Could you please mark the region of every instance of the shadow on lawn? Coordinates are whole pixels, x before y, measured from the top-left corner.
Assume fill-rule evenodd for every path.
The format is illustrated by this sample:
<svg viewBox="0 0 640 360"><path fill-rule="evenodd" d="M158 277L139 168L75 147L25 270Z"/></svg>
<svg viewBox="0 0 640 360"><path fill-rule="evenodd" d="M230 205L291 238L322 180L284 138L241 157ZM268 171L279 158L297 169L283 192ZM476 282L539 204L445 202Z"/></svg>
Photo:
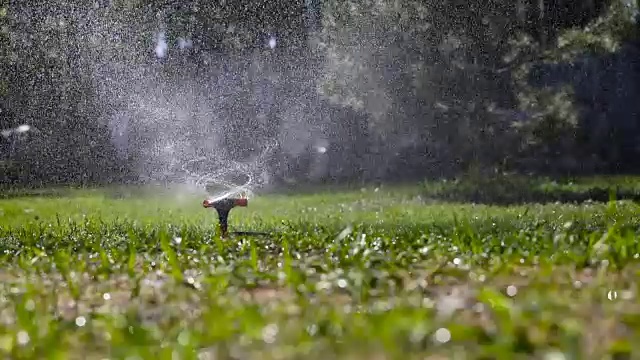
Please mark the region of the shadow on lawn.
<svg viewBox="0 0 640 360"><path fill-rule="evenodd" d="M614 200L629 200L635 202L640 202L640 187L631 185L620 185L614 184L606 186L598 185L546 182L528 179L500 178L487 178L475 180L468 179L425 185L423 193L425 197L439 200L457 202L469 202L492 205L540 204L551 203L578 203L593 202L604 203Z"/></svg>
<svg viewBox="0 0 640 360"><path fill-rule="evenodd" d="M20 189L2 188L0 191L0 199L5 199L30 198L50 198L61 197L66 195L70 192L68 190L54 189Z"/></svg>

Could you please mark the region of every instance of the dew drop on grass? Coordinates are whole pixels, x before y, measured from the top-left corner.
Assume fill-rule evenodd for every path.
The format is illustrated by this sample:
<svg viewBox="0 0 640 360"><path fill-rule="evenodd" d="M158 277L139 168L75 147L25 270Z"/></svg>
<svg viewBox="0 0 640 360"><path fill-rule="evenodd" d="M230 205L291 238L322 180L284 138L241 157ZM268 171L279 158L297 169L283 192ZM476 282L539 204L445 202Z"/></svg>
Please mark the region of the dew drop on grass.
<svg viewBox="0 0 640 360"><path fill-rule="evenodd" d="M511 286L508 286L506 291L508 296L513 297L517 294L517 287L513 285L509 285Z"/></svg>
<svg viewBox="0 0 640 360"><path fill-rule="evenodd" d="M307 326L306 330L307 332L310 336L314 336L316 335L318 330L318 326L316 324L312 324L308 326Z"/></svg>
<svg viewBox="0 0 640 360"><path fill-rule="evenodd" d="M25 331L19 331L17 334L17 342L21 345L25 345L29 343L30 339L29 334Z"/></svg>
<svg viewBox="0 0 640 360"><path fill-rule="evenodd" d="M187 331L183 331L179 334L178 339L178 343L182 346L187 346L189 343L189 334Z"/></svg>
<svg viewBox="0 0 640 360"><path fill-rule="evenodd" d="M104 293L103 295L103 299L106 301L110 300L111 299L111 295L108 293Z"/></svg>
<svg viewBox="0 0 640 360"><path fill-rule="evenodd" d="M331 289L331 285L328 281L322 280L316 284L316 289L319 290L327 290Z"/></svg>
<svg viewBox="0 0 640 360"><path fill-rule="evenodd" d="M617 299L617 291L613 290L610 290L607 295L607 298L611 301Z"/></svg>
<svg viewBox="0 0 640 360"><path fill-rule="evenodd" d="M566 357L564 353L557 351L553 351L546 353L544 357L544 360L566 360Z"/></svg>
<svg viewBox="0 0 640 360"><path fill-rule="evenodd" d="M263 328L262 333L262 337L264 342L270 344L274 343L279 330L278 326L275 324L270 324Z"/></svg>
<svg viewBox="0 0 640 360"><path fill-rule="evenodd" d="M85 326L86 322L86 318L84 316L80 316L75 319L75 323L78 327L82 327Z"/></svg>
<svg viewBox="0 0 640 360"><path fill-rule="evenodd" d="M342 288L346 288L347 286L347 281L344 279L339 279L337 283L338 287Z"/></svg>
<svg viewBox="0 0 640 360"><path fill-rule="evenodd" d="M462 264L462 260L459 258L454 258L453 263L457 266L461 265Z"/></svg>
<svg viewBox="0 0 640 360"><path fill-rule="evenodd" d="M450 331L446 328L440 328L435 332L434 337L435 341L439 343L446 343L450 341L451 339L451 335Z"/></svg>
<svg viewBox="0 0 640 360"><path fill-rule="evenodd" d="M422 299L422 307L424 308L431 309L435 307L436 303L435 301L430 298L426 297Z"/></svg>

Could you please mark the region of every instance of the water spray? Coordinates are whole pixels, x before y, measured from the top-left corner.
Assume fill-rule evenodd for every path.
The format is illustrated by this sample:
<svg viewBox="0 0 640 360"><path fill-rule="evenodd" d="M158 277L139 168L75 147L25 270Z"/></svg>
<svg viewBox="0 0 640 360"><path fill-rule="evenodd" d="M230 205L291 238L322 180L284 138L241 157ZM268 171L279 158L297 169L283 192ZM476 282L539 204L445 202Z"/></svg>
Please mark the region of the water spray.
<svg viewBox="0 0 640 360"><path fill-rule="evenodd" d="M220 235L224 238L229 235L228 228L228 220L230 211L236 207L248 207L248 198L253 195L252 189L257 185L252 174L256 172L260 167L263 160L274 147L274 145L270 145L255 159L253 163L242 163L231 161L227 161L226 166L217 166L218 171L207 171L203 175L188 168L195 163L207 163L210 159L203 157L194 158L183 165L182 169L197 188L203 188L209 192L209 185L223 186L227 189L214 195L211 194L202 204L204 208L216 210L218 215L218 227ZM228 174L243 174L246 178L243 184L237 184L226 179ZM233 232L237 235L268 235L264 233L248 232Z"/></svg>

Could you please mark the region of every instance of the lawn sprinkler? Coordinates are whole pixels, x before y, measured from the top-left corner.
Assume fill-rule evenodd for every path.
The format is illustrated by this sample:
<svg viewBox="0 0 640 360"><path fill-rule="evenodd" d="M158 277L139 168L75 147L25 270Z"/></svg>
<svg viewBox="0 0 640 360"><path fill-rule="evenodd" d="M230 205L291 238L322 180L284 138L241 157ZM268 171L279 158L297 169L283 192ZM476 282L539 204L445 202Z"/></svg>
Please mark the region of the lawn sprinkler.
<svg viewBox="0 0 640 360"><path fill-rule="evenodd" d="M228 220L229 212L235 207L247 207L248 203L248 198L223 198L218 200L211 200L207 199L203 201L203 208L212 208L216 210L218 214L219 222L219 228L221 237L227 237L228 233Z"/></svg>

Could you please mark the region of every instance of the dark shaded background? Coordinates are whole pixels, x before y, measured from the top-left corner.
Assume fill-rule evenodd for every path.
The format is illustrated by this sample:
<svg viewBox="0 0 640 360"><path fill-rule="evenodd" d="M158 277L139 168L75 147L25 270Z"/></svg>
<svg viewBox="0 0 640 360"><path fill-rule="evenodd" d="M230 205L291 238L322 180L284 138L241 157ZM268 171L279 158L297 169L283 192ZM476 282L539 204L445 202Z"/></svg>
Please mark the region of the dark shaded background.
<svg viewBox="0 0 640 360"><path fill-rule="evenodd" d="M28 123L34 130L0 136L0 182L5 186L42 186L54 184L94 184L155 181L181 181L180 165L192 157L205 155L222 167L253 160L270 144L278 143L254 171L267 174L269 183L383 181L451 177L473 170L531 172L550 175L610 173L634 173L640 170L638 116L640 108L640 47L637 22L621 25L621 18L607 13L613 1L544 1L541 9L538 1L432 4L426 19L416 19L409 6L418 2L406 1L407 8L372 22L379 25L369 33L348 2L294 1L241 1L225 2L183 1L49 1L30 0L4 6L1 67L0 129L13 129ZM566 30L584 28L600 17L608 19L603 25L623 46L614 52L597 51L576 41L579 55L549 64L548 57L570 51L558 48L556 38ZM525 109L517 96L567 90L573 92L566 98L579 120L571 127L557 113L537 117L533 114L553 107L542 100ZM520 60L506 63L502 56L514 48L503 39L517 33L531 38ZM354 55L356 65L365 64L364 76L335 62L336 53ZM170 48L163 59L154 54L154 34L164 29ZM453 51L443 47L452 34L465 41ZM115 133L127 118L127 148ZM192 46L182 50L175 48L180 37L191 41ZM393 15L409 14L394 29ZM514 131L514 122L534 124ZM278 40L274 50L267 46L270 36ZM439 26L435 30L421 27L426 21ZM381 111L377 98L390 104ZM524 77L517 71L525 64L528 70ZM340 47L352 35L354 43ZM417 73L416 64L429 68ZM171 154L161 153L172 144ZM381 50L371 50L379 41Z"/></svg>

